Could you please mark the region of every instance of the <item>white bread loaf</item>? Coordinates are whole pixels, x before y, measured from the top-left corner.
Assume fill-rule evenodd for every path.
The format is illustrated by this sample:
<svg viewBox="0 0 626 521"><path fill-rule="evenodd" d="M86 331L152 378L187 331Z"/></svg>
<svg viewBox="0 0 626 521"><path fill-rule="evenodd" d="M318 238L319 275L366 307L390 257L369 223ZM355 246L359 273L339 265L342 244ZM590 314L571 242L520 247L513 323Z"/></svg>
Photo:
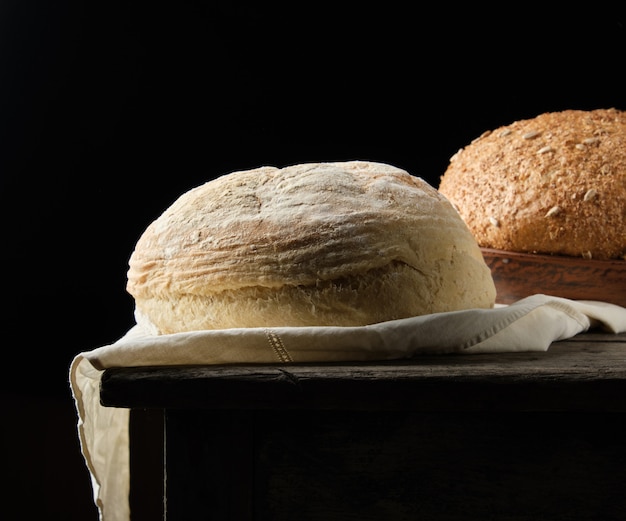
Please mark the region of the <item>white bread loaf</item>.
<svg viewBox="0 0 626 521"><path fill-rule="evenodd" d="M491 308L495 301L495 286L474 237L449 201L425 181L398 168L380 163L356 161L351 162L302 164L283 168L265 167L223 175L183 194L143 232L130 258L127 291L135 298L137 321L149 321L159 333L225 328L330 325L354 326L431 313L472 308Z"/></svg>

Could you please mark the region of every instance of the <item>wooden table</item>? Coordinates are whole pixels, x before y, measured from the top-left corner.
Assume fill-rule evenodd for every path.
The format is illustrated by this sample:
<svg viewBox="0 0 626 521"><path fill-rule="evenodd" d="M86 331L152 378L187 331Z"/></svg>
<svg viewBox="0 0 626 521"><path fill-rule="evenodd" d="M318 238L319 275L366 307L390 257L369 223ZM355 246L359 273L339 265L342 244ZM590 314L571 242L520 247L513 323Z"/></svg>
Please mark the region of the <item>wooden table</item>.
<svg viewBox="0 0 626 521"><path fill-rule="evenodd" d="M427 356L395 362L128 368L108 369L102 377L101 400L104 406L131 408L131 519L266 521L435 520L551 520L626 520L626 336L595 332L552 344L548 352Z"/></svg>

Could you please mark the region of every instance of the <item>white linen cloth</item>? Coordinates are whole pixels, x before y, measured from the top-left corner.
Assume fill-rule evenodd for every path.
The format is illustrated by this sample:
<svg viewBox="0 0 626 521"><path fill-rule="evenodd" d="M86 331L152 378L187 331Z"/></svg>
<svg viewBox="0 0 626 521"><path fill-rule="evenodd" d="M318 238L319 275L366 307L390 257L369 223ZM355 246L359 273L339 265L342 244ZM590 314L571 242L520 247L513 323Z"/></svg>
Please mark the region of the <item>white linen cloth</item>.
<svg viewBox="0 0 626 521"><path fill-rule="evenodd" d="M477 309L420 316L359 327L309 327L255 328L199 331L158 336L137 325L115 343L78 354L72 362L70 369L70 385L78 414L78 431L82 452L92 480L94 500L98 508L101 521L130 521L129 494L129 409L101 407L99 395L101 375L106 368L142 366L245 363L274 363L348 361L366 361L404 359L425 354L468 353L498 353L520 351L546 351L552 342L565 339L595 327L614 333L626 332L626 308L597 301L576 301L539 294L528 297L508 306L498 306L489 310Z"/></svg>

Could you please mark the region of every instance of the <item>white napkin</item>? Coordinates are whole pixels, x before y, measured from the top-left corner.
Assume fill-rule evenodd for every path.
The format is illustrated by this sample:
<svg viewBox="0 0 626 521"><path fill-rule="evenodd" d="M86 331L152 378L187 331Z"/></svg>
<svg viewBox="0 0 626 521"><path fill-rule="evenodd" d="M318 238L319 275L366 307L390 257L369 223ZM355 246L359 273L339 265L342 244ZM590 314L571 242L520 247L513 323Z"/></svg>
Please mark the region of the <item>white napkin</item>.
<svg viewBox="0 0 626 521"><path fill-rule="evenodd" d="M509 306L501 306L488 310L476 309L415 317L359 327L254 328L201 331L158 336L137 325L115 343L82 353L75 357L70 368L70 383L78 415L78 430L82 453L91 475L94 499L102 521L129 521L129 409L102 407L99 400L100 378L106 368L163 365L203 365L237 363L284 363L405 359L423 354L468 353L498 353L520 351L546 351L552 342L569 338L596 326L613 333L626 332L626 308L602 302L588 301L575 301L543 295L534 295Z"/></svg>

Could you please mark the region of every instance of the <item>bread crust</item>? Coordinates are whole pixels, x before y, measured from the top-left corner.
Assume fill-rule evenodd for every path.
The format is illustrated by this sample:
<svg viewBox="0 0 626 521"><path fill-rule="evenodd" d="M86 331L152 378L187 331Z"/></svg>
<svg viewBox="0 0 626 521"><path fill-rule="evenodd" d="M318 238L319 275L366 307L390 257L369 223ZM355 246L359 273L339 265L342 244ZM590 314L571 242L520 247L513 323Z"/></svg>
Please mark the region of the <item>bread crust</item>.
<svg viewBox="0 0 626 521"><path fill-rule="evenodd" d="M454 155L440 180L439 191L455 205L481 247L518 252L566 255L605 260L626 258L626 113L616 109L597 109L592 111L569 110L541 114L534 118L518 121L486 132Z"/></svg>
<svg viewBox="0 0 626 521"><path fill-rule="evenodd" d="M283 168L265 167L227 174L184 193L143 232L129 261L127 290L134 298L139 314L149 318L161 332L232 327L311 325L359 325L432 312L471 307L492 307L495 300L495 287L474 237L447 199L425 181L398 168L381 163L354 161L339 163L310 163Z"/></svg>

